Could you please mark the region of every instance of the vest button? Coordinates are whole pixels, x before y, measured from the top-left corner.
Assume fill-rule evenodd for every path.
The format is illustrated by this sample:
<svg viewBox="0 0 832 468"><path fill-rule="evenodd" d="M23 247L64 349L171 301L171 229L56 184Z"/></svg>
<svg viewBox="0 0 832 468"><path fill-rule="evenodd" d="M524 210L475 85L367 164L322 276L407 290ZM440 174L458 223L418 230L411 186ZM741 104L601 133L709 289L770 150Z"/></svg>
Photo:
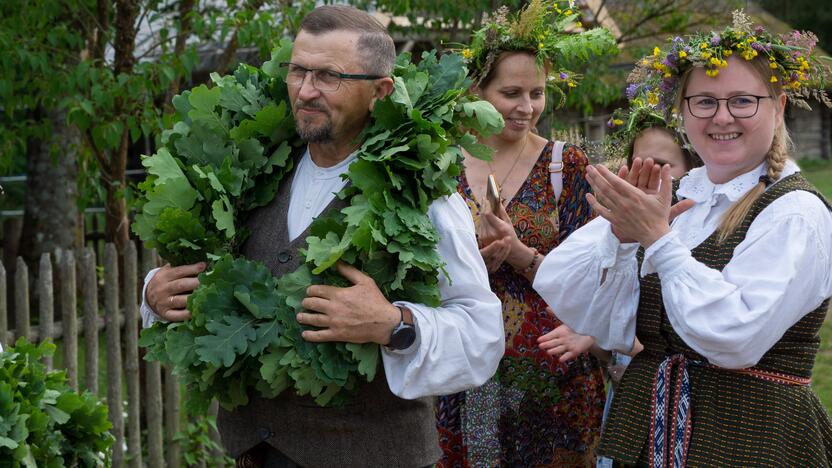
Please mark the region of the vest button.
<svg viewBox="0 0 832 468"><path fill-rule="evenodd" d="M269 438L272 434L269 428L267 427L260 427L258 431L258 435L260 436L261 440L265 440Z"/></svg>
<svg viewBox="0 0 832 468"><path fill-rule="evenodd" d="M278 261L282 264L284 264L290 261L292 257L291 256L288 252L284 251L283 251L279 253L277 257Z"/></svg>

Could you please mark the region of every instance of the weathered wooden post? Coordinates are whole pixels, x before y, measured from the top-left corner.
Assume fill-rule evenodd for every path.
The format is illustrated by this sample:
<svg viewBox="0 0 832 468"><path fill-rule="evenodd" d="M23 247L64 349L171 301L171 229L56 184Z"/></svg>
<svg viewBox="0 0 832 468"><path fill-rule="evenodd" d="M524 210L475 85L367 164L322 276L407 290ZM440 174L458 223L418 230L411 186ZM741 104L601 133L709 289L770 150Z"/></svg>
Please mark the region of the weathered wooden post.
<svg viewBox="0 0 832 468"><path fill-rule="evenodd" d="M0 345L6 347L10 345L10 340L8 334L8 318L7 295L7 277L5 268L2 262L0 262Z"/></svg>
<svg viewBox="0 0 832 468"><path fill-rule="evenodd" d="M49 253L42 253L39 265L39 276L37 281L39 314L38 341L41 342L53 338L54 320L54 301L53 280L51 259ZM43 360L48 370L53 367L52 356L45 356Z"/></svg>
<svg viewBox="0 0 832 468"><path fill-rule="evenodd" d="M164 402L165 434L167 443L166 456L167 467L176 467L180 465L181 453L180 443L174 439L179 430L180 412L180 400L179 381L169 368L164 368L164 383L165 389Z"/></svg>
<svg viewBox="0 0 832 468"><path fill-rule="evenodd" d="M124 423L122 411L121 392L121 361L122 357L120 337L119 300L118 296L119 288L118 255L114 244L108 243L105 247L104 260L105 286L105 299L104 303L105 311L106 335L107 348L106 352L107 360L108 389L107 394L109 417L113 426L111 431L115 438L112 456L112 466L118 468L123 466L124 458L123 448L124 442Z"/></svg>
<svg viewBox="0 0 832 468"><path fill-rule="evenodd" d="M63 336L64 366L66 368L69 384L73 389L78 390L78 335L76 284L75 254L72 250L64 252L60 266L61 309Z"/></svg>
<svg viewBox="0 0 832 468"><path fill-rule="evenodd" d="M164 463L162 411L162 390L160 365L158 361L145 361L146 381L146 395L145 408L147 424L148 458L147 462L149 467L162 467ZM156 251L144 249L142 256L141 278L144 278L149 271L156 266Z"/></svg>
<svg viewBox="0 0 832 468"><path fill-rule="evenodd" d="M125 338L124 368L126 377L128 400L128 423L127 428L128 448L129 466L138 468L142 467L140 403L140 383L138 353L138 321L139 317L136 290L137 278L137 254L135 244L131 241L125 245L123 261L124 268L123 299L125 322L124 328Z"/></svg>
<svg viewBox="0 0 832 468"><path fill-rule="evenodd" d="M98 360L99 356L98 345L98 289L96 269L96 260L95 251L90 246L83 249L81 264L81 272L83 307L83 319L85 350L85 383L86 389L93 393L98 395Z"/></svg>
<svg viewBox="0 0 832 468"><path fill-rule="evenodd" d="M24 337L29 340L30 327L29 294L29 289L28 268L22 257L17 257L15 276L15 330L16 332L15 341L20 337Z"/></svg>

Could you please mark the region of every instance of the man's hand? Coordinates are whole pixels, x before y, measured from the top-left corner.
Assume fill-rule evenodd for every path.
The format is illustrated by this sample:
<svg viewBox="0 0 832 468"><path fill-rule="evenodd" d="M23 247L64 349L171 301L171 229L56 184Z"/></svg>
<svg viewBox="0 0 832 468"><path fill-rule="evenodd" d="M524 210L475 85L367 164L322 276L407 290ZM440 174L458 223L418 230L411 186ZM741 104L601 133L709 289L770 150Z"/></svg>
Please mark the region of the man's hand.
<svg viewBox="0 0 832 468"><path fill-rule="evenodd" d="M169 263L159 269L148 284L145 293L147 302L151 309L165 321L174 322L190 319L190 313L186 308L188 295L200 285L197 277L206 267L205 262L201 263L171 267Z"/></svg>
<svg viewBox="0 0 832 468"><path fill-rule="evenodd" d="M338 341L356 343L374 342L385 346L389 342L392 331L400 321L401 314L398 308L388 301L381 292L372 278L353 267L342 262L336 265L337 271L354 285L345 288L323 285L312 285L307 290L307 296L301 303L305 310L297 314L297 319L300 324L321 328L318 330L305 330L302 335L307 341L316 342Z"/></svg>

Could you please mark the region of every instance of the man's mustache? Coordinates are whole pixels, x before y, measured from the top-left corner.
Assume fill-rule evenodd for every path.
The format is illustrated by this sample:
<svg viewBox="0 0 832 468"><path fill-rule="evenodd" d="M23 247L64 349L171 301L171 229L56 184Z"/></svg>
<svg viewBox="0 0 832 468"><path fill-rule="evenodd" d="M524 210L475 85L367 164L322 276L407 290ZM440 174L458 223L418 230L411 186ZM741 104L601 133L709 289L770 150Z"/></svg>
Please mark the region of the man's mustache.
<svg viewBox="0 0 832 468"><path fill-rule="evenodd" d="M329 113L327 109L317 101L305 101L297 100L295 103L295 110L306 110L319 111L329 115Z"/></svg>

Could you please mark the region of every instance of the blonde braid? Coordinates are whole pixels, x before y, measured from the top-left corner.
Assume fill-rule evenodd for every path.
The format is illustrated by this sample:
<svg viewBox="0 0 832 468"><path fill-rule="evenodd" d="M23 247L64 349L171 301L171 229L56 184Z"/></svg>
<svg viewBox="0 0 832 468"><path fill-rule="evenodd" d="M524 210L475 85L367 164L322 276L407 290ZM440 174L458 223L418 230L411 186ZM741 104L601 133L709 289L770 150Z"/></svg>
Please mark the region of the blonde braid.
<svg viewBox="0 0 832 468"><path fill-rule="evenodd" d="M772 183L778 181L789 155L789 148L791 141L783 123L775 132L771 147L766 157L767 169L767 173Z"/></svg>

